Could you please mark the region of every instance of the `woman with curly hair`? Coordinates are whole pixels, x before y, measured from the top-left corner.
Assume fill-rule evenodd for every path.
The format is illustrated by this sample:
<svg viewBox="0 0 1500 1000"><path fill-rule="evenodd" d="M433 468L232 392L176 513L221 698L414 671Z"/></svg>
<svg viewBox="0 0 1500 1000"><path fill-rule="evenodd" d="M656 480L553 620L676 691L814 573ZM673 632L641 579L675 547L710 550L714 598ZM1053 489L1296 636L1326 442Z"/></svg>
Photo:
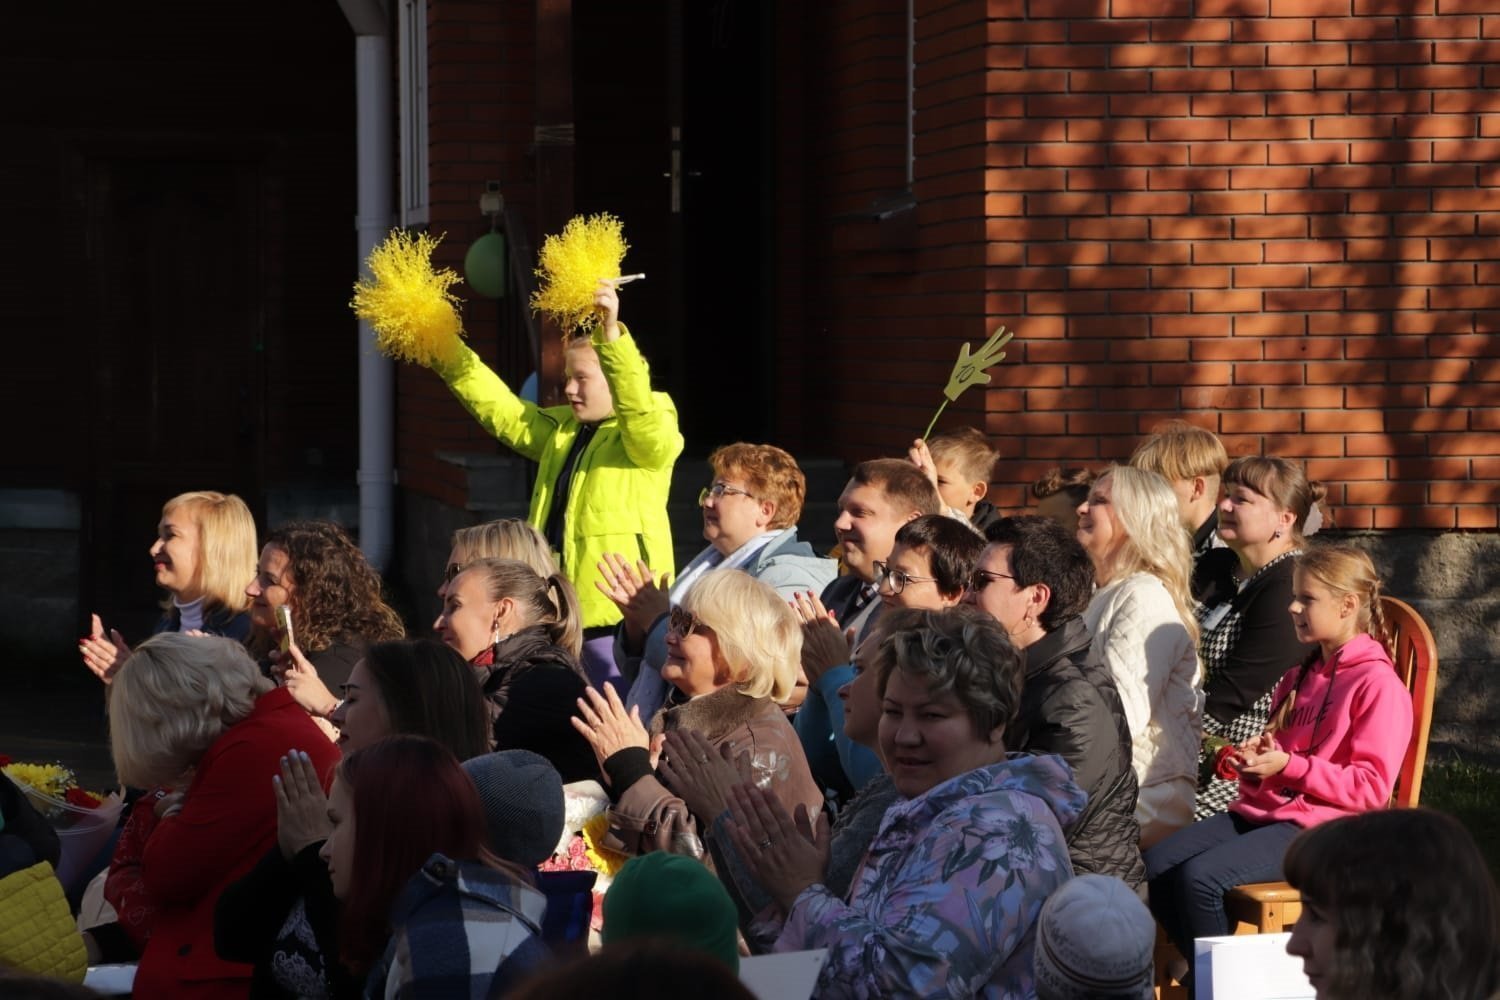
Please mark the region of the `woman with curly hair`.
<svg viewBox="0 0 1500 1000"><path fill-rule="evenodd" d="M1391 809L1335 820L1304 832L1290 845L1284 865L1288 881L1302 893L1302 912L1285 949L1300 959L1319 1000L1374 997L1441 998L1448 1000L1486 1000L1500 993L1500 899L1492 876L1470 833L1453 817L1427 809Z"/></svg>
<svg viewBox="0 0 1500 1000"><path fill-rule="evenodd" d="M261 641L251 640L251 652L267 661L277 630L274 608L281 605L290 606L295 647L304 654L312 670L290 662L277 664L272 671L288 685L299 704L313 714L325 718L338 704L331 692L347 682L354 665L370 643L405 638L401 617L383 600L381 578L341 526L327 520L292 521L269 533L262 548L257 574L245 591L251 599L250 614Z"/></svg>
<svg viewBox="0 0 1500 1000"><path fill-rule="evenodd" d="M1197 644L1199 631L1190 590L1192 566L1188 533L1181 521L1173 488L1160 475L1126 466L1111 466L1096 479L1085 502L1080 505L1077 537L1092 561L1098 587L1083 616L1092 636L1091 653L1103 662L1114 677L1133 739L1133 765L1139 785L1136 812L1143 850L1192 822L1203 702Z"/></svg>

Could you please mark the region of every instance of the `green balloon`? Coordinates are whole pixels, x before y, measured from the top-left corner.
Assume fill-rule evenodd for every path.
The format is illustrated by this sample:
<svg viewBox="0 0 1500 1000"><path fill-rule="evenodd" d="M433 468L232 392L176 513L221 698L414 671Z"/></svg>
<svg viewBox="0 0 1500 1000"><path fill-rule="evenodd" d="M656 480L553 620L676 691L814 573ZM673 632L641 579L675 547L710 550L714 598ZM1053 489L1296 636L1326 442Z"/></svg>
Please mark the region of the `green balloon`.
<svg viewBox="0 0 1500 1000"><path fill-rule="evenodd" d="M464 269L466 282L474 292L485 297L495 299L504 298L506 289L506 249L504 235L498 232L491 232L482 236L472 244L465 256Z"/></svg>

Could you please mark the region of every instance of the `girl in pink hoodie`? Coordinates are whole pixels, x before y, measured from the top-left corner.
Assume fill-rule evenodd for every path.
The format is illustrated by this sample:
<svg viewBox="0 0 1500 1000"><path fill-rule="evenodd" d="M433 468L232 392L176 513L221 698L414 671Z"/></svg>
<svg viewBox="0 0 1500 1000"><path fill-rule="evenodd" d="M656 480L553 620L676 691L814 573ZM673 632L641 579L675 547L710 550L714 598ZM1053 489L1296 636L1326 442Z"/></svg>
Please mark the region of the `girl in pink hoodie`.
<svg viewBox="0 0 1500 1000"><path fill-rule="evenodd" d="M1263 734L1228 751L1220 767L1239 775L1240 791L1229 812L1192 825L1146 853L1152 909L1184 955L1191 955L1193 938L1231 933L1223 904L1224 892L1236 885L1281 879L1284 850L1301 830L1332 819L1388 806L1413 727L1411 697L1392 665L1379 603L1380 585L1369 555L1345 545L1317 546L1299 558L1294 574L1290 611L1299 641L1319 645L1308 661L1288 671L1273 691L1271 721Z"/></svg>

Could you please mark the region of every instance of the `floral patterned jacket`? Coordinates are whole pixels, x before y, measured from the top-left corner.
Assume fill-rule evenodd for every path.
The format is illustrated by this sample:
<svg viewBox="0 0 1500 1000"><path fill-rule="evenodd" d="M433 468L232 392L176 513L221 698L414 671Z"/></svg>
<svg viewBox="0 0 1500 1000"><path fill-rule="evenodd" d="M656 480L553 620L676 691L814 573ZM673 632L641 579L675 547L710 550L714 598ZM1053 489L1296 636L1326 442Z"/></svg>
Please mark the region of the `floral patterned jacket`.
<svg viewBox="0 0 1500 1000"><path fill-rule="evenodd" d="M967 772L915 798L891 805L844 903L821 885L810 886L794 902L775 950L830 949L815 994L821 998L890 996L1018 998L1035 996L1032 959L1036 920L1045 898L1073 875L1063 829L1080 815L1087 798L1060 757L1016 755L1006 761Z"/></svg>

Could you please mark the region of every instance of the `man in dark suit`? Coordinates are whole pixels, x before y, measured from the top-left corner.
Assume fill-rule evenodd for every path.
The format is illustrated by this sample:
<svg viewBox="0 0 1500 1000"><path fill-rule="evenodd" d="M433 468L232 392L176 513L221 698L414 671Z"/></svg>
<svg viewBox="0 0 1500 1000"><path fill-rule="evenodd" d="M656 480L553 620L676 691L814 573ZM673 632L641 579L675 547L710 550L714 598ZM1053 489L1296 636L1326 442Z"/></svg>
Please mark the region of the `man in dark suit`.
<svg viewBox="0 0 1500 1000"><path fill-rule="evenodd" d="M834 526L842 551L842 562L847 572L825 587L817 602L801 596L796 603L804 621L803 669L808 681L807 696L794 721L814 775L821 785L846 798L856 790L840 761L834 741L833 717L843 718L836 691L854 677L847 636L851 630L856 641L864 637L879 613L877 564L889 559L898 529L921 515L941 513L944 505L931 481L912 463L899 459L875 459L859 464L839 498L839 515Z"/></svg>

